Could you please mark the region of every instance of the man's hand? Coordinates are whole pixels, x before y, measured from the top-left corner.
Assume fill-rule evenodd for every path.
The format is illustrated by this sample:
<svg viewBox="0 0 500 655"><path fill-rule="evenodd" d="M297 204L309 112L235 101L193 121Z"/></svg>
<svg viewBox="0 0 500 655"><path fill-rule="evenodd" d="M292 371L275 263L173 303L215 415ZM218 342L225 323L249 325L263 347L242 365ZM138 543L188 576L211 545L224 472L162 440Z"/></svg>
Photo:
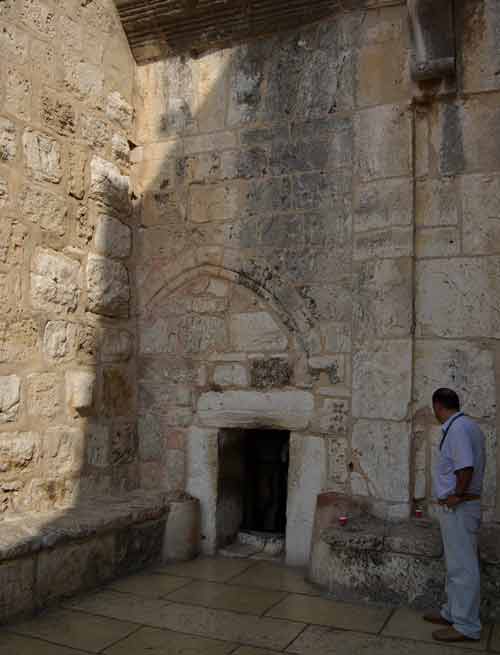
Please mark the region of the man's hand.
<svg viewBox="0 0 500 655"><path fill-rule="evenodd" d="M459 498L461 497L455 495L451 495L445 500L443 504L449 508L453 508L460 504L462 502L462 498Z"/></svg>

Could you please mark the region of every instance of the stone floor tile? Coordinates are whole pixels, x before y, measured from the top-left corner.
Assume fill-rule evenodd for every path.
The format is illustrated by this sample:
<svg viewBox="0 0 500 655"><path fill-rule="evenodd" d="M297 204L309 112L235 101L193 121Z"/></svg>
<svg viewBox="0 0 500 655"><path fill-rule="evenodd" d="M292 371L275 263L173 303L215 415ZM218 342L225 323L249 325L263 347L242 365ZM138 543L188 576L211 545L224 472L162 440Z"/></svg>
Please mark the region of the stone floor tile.
<svg viewBox="0 0 500 655"><path fill-rule="evenodd" d="M432 633L440 627L423 621L421 613L404 608L397 610L391 618L383 632L383 636L391 636L427 642L433 642ZM482 637L480 642L460 642L457 646L464 649L486 650L489 635L491 630L491 626L486 626L483 630Z"/></svg>
<svg viewBox="0 0 500 655"><path fill-rule="evenodd" d="M469 652L458 648L420 642L343 631L321 626L309 626L285 652L301 655L465 655Z"/></svg>
<svg viewBox="0 0 500 655"><path fill-rule="evenodd" d="M128 594L107 590L80 597L66 603L65 607L83 612L117 619L123 621L147 625L154 627L163 627L162 617L167 607L166 601L148 599Z"/></svg>
<svg viewBox="0 0 500 655"><path fill-rule="evenodd" d="M147 574L135 575L122 579L116 581L109 585L110 589L117 591L130 593L135 595L153 599L163 598L162 597L189 584L190 580L186 578L153 573Z"/></svg>
<svg viewBox="0 0 500 655"><path fill-rule="evenodd" d="M228 559L230 558L199 558L188 562L175 563L158 568L157 573L165 573L169 575L185 577L214 582L225 582L240 574L251 566L253 562L246 560Z"/></svg>
<svg viewBox="0 0 500 655"><path fill-rule="evenodd" d="M31 620L18 623L9 626L9 631L19 635L34 637L61 645L96 653L120 639L126 637L137 629L135 624L108 618L65 610L52 610Z"/></svg>
<svg viewBox="0 0 500 655"><path fill-rule="evenodd" d="M383 608L355 605L322 598L313 598L302 595L294 594L289 596L268 612L266 616L303 622L312 624L329 626L354 631L376 633L380 631L390 614L390 610Z"/></svg>
<svg viewBox="0 0 500 655"><path fill-rule="evenodd" d="M279 653L283 651L273 651L265 649L251 647L243 646L234 651L234 655L275 655Z"/></svg>
<svg viewBox="0 0 500 655"><path fill-rule="evenodd" d="M264 562L254 563L247 571L231 580L230 584L284 591L295 593L313 595L319 595L320 591L305 580L305 570L297 568L292 568L277 564Z"/></svg>
<svg viewBox="0 0 500 655"><path fill-rule="evenodd" d="M0 632L0 652L3 655L85 655L84 651L74 649L56 645L35 639L5 632Z"/></svg>
<svg viewBox="0 0 500 655"><path fill-rule="evenodd" d="M172 630L247 645L277 650L282 650L295 639L305 626L301 623L236 613L228 611L173 603L168 606L162 616L163 627Z"/></svg>
<svg viewBox="0 0 500 655"><path fill-rule="evenodd" d="M495 651L500 653L500 624L494 626L493 631L491 642L491 650Z"/></svg>
<svg viewBox="0 0 500 655"><path fill-rule="evenodd" d="M167 597L168 601L185 603L220 609L232 610L245 613L260 615L286 597L286 592L282 592L251 588L238 587L204 581L196 581L174 592Z"/></svg>
<svg viewBox="0 0 500 655"><path fill-rule="evenodd" d="M145 627L134 633L134 634L104 651L106 655L224 655L234 651L235 644L178 633L171 631Z"/></svg>

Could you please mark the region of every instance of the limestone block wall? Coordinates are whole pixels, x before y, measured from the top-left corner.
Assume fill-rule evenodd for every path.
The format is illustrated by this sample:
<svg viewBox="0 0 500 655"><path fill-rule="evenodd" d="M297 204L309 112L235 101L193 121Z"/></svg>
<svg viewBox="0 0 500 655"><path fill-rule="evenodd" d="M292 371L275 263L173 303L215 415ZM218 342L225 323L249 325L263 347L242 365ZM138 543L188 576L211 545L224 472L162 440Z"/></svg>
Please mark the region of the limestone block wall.
<svg viewBox="0 0 500 655"><path fill-rule="evenodd" d="M369 9L338 12L330 20L293 32L210 53L195 59L176 57L138 68L138 137L142 145L133 152L133 183L142 208L136 225L138 322L139 437L142 484L190 489L213 499L215 420L204 426L205 403L224 408L231 392L255 393L252 423L278 424L286 409L267 410L254 366L276 366L271 388L282 393L301 391L310 395L315 409L295 436L297 452L308 450L306 437L321 445L318 456L296 458L297 471L323 489L351 494L368 502L377 515L393 519L407 517L414 503L430 501L430 474L438 431L429 411L430 395L434 387L449 384L463 394L465 409L482 422L489 436L489 466L484 516L493 518L495 511L497 392L496 173L499 148L495 32L499 11L491 0L467 0L457 4L456 24L459 58L456 84L425 83L417 89L409 80L410 44L405 3L374 2ZM273 339L266 315L279 325L283 345ZM220 409L218 427L231 427ZM248 295L247 305L239 307L239 295ZM192 481L203 470L198 488ZM317 461L325 470L317 477ZM205 538L212 538L205 522Z"/></svg>
<svg viewBox="0 0 500 655"><path fill-rule="evenodd" d="M128 173L134 114L133 105L134 63L112 2L105 0L4 0L0 5L0 300L0 519L27 510L45 510L78 502L78 498L138 486L135 422L133 292L132 206Z"/></svg>
<svg viewBox="0 0 500 655"><path fill-rule="evenodd" d="M500 21L500 9L496 2L470 0L455 5L458 57L457 92L443 93L417 113L416 184L416 253L414 395L415 468L414 493L416 497L428 496L430 492L428 472L434 461L440 432L432 423L427 403L430 389L438 383L453 386L462 395L466 411L481 423L487 436L488 465L483 503L486 517L492 519L499 515L493 510L497 504L497 450L499 374L498 340L499 332L499 266L500 156L499 152L500 80L494 71L498 69L500 55L496 46Z"/></svg>

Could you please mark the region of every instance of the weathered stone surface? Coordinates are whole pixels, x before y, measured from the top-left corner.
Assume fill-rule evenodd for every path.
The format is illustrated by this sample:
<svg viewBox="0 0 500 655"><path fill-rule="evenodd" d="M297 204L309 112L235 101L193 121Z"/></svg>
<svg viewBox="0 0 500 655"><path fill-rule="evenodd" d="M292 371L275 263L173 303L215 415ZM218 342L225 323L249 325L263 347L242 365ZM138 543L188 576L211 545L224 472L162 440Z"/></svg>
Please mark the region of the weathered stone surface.
<svg viewBox="0 0 500 655"><path fill-rule="evenodd" d="M250 371L251 379L251 386L260 389L289 386L291 378L291 369L288 360L275 357L268 359L252 359Z"/></svg>
<svg viewBox="0 0 500 655"><path fill-rule="evenodd" d="M465 253L470 255L491 254L500 252L498 244L500 233L500 176L494 175L471 175L462 177L463 219L463 249Z"/></svg>
<svg viewBox="0 0 500 655"><path fill-rule="evenodd" d="M76 127L76 117L73 105L69 102L65 102L51 96L43 95L41 99L41 115L42 123L59 134L62 135L70 135L75 133Z"/></svg>
<svg viewBox="0 0 500 655"><path fill-rule="evenodd" d="M332 435L340 436L344 435L348 432L350 420L350 412L349 401L344 399L324 399L320 407L316 412L314 429L321 433Z"/></svg>
<svg viewBox="0 0 500 655"><path fill-rule="evenodd" d="M20 379L15 375L8 376L0 376L0 423L7 423L15 421L18 415L20 399Z"/></svg>
<svg viewBox="0 0 500 655"><path fill-rule="evenodd" d="M353 321L354 337L357 343L361 343L367 339L389 337L395 338L409 336L412 328L413 303L412 262L409 258L400 258L366 262L357 265L354 270L353 283L354 294Z"/></svg>
<svg viewBox="0 0 500 655"><path fill-rule="evenodd" d="M64 59L64 83L67 89L81 99L86 99L95 102L101 99L104 81L104 73L99 67L74 53L72 53Z"/></svg>
<svg viewBox="0 0 500 655"><path fill-rule="evenodd" d="M40 455L40 436L35 433L9 433L3 436L0 445L1 462L0 467L0 473L16 474L30 468L38 462Z"/></svg>
<svg viewBox="0 0 500 655"><path fill-rule="evenodd" d="M498 282L500 278L500 260L496 257L488 258L460 258L423 261L417 264L416 312L417 316L417 333L421 336L439 336L449 338L499 337L500 333L499 311L495 303L491 304L491 298L499 295Z"/></svg>
<svg viewBox="0 0 500 655"><path fill-rule="evenodd" d="M356 190L355 201L355 214L354 227L355 231L364 231L389 227L411 225L412 219L413 194L411 181L407 179L392 179L390 180L382 180L358 186Z"/></svg>
<svg viewBox="0 0 500 655"><path fill-rule="evenodd" d="M413 232L412 228L389 228L391 229L356 234L354 241L354 259L359 260L374 258L399 257L411 256L413 252Z"/></svg>
<svg viewBox="0 0 500 655"><path fill-rule="evenodd" d="M227 364L225 365L220 365L215 368L213 379L215 384L221 386L248 386L248 374L247 370L244 366L237 364Z"/></svg>
<svg viewBox="0 0 500 655"><path fill-rule="evenodd" d="M29 415L49 418L53 418L60 412L62 405L60 389L60 377L55 373L35 373L28 376L27 395L27 406Z"/></svg>
<svg viewBox="0 0 500 655"><path fill-rule="evenodd" d="M315 356L309 358L308 362L309 368L313 374L317 375L324 371L327 374L329 382L332 384L336 384L345 380L345 358L341 356Z"/></svg>
<svg viewBox="0 0 500 655"><path fill-rule="evenodd" d="M419 258L434 257L450 257L457 256L460 252L460 235L457 228L449 227L437 228L422 228L416 231L416 255Z"/></svg>
<svg viewBox="0 0 500 655"><path fill-rule="evenodd" d="M410 175L411 147L411 135L409 115L403 106L390 105L362 110L356 115L355 126L358 171L362 179L366 181L386 177Z"/></svg>
<svg viewBox="0 0 500 655"><path fill-rule="evenodd" d="M66 398L67 402L72 409L81 414L87 413L92 409L94 401L94 397L97 379L96 373L89 370L82 369L78 370L66 371Z"/></svg>
<svg viewBox="0 0 500 655"><path fill-rule="evenodd" d="M103 334L101 354L104 362L113 362L128 361L132 355L133 349L133 337L129 332L122 330L106 329Z"/></svg>
<svg viewBox="0 0 500 655"><path fill-rule="evenodd" d="M328 458L326 488L330 490L343 492L349 477L349 442L345 437L327 439L327 454Z"/></svg>
<svg viewBox="0 0 500 655"><path fill-rule="evenodd" d="M4 118L0 118L0 162L7 162L15 159L17 151L17 132L15 124L11 121Z"/></svg>
<svg viewBox="0 0 500 655"><path fill-rule="evenodd" d="M326 468L326 445L324 439L317 437L292 434L290 440L289 489L287 504L286 551L286 563L293 566L305 566L309 560L315 508L317 496L324 488L327 473Z"/></svg>
<svg viewBox="0 0 500 655"><path fill-rule="evenodd" d="M0 50L6 53L6 56L11 56L13 61L17 61L20 63L25 63L28 53L28 35L23 31L12 25L3 25L0 35Z"/></svg>
<svg viewBox="0 0 500 655"><path fill-rule="evenodd" d="M125 368L112 367L104 370L103 378L102 399L102 409L105 415L111 417L127 417L134 413L134 389Z"/></svg>
<svg viewBox="0 0 500 655"><path fill-rule="evenodd" d="M79 263L57 252L38 248L33 256L31 264L31 300L34 308L59 313L70 313L75 311L78 305L80 295L79 284L80 267Z"/></svg>
<svg viewBox="0 0 500 655"><path fill-rule="evenodd" d="M226 427L254 427L263 426L297 430L306 429L312 417L314 406L313 396L309 392L294 390L288 391L271 391L265 392L243 391L229 391L222 393L211 392L201 395L198 404L198 418L202 425L221 428Z"/></svg>
<svg viewBox="0 0 500 655"><path fill-rule="evenodd" d="M459 197L454 179L444 178L438 179L428 179L418 181L416 187L416 219L417 225L429 227L438 226L453 226L458 224L458 205Z"/></svg>
<svg viewBox="0 0 500 655"><path fill-rule="evenodd" d="M469 93L473 92L498 90L500 86L497 73L500 60L495 45L498 32L499 19L498 6L494 0L488 0L482 1L475 0L460 5L458 15L458 32L461 36L460 49L462 53L463 79L463 85L465 92Z"/></svg>
<svg viewBox="0 0 500 655"><path fill-rule="evenodd" d="M4 80L5 78L4 88L5 86L3 106L5 110L19 119L28 122L31 117L31 107L30 98L32 91L32 86L30 78L25 68L21 69L9 64L5 69ZM5 32L3 27L2 32Z"/></svg>
<svg viewBox="0 0 500 655"><path fill-rule="evenodd" d="M231 317L230 329L231 335L231 341L236 351L253 351L257 352L268 351L280 352L286 349L288 344L286 335L270 314L266 312L236 314Z"/></svg>
<svg viewBox="0 0 500 655"><path fill-rule="evenodd" d="M110 141L111 135L111 128L107 121L103 120L100 114L96 114L91 112L85 112L80 119L80 129L83 140L88 144L93 151L104 150Z"/></svg>
<svg viewBox="0 0 500 655"><path fill-rule="evenodd" d="M129 178L120 174L118 168L111 163L104 160L98 157L94 157L91 162L90 194L93 199L118 211L129 213Z"/></svg>
<svg viewBox="0 0 500 655"><path fill-rule="evenodd" d="M49 321L45 328L43 343L43 350L47 357L54 360L63 360L70 359L75 356L76 350L76 344L78 325L64 321Z"/></svg>
<svg viewBox="0 0 500 655"><path fill-rule="evenodd" d="M373 350L361 350L355 353L353 359L353 416L359 418L387 419L400 421L407 418L411 397L411 373L412 349L410 340L395 340L374 342Z"/></svg>
<svg viewBox="0 0 500 655"><path fill-rule="evenodd" d="M23 319L10 322L0 322L0 362L16 362L25 361L35 356L38 350L39 340L39 327L35 320L29 319Z"/></svg>
<svg viewBox="0 0 500 655"><path fill-rule="evenodd" d="M87 277L88 307L90 311L108 316L128 317L129 312L130 290L128 270L124 265L107 258L90 254L87 265Z"/></svg>
<svg viewBox="0 0 500 655"><path fill-rule="evenodd" d="M69 165L68 176L68 191L71 196L81 200L85 194L86 184L85 173L88 156L87 151L74 145L73 144L68 153L68 161Z"/></svg>
<svg viewBox="0 0 500 655"><path fill-rule="evenodd" d="M113 92L107 97L106 113L109 118L126 130L128 130L132 127L132 123L134 115L133 107L127 102L119 92Z"/></svg>
<svg viewBox="0 0 500 655"><path fill-rule="evenodd" d="M368 493L376 498L396 502L406 502L409 498L409 491L410 472L409 468L410 446L410 425L406 423L397 423L369 420L362 420L354 423L352 442L353 456L360 468L367 483Z"/></svg>
<svg viewBox="0 0 500 655"><path fill-rule="evenodd" d="M111 145L113 158L119 162L123 164L129 164L130 160L130 154L131 154L129 142L122 134L115 133L112 138Z"/></svg>
<svg viewBox="0 0 500 655"><path fill-rule="evenodd" d="M9 202L9 187L8 182L4 178L0 178L0 208L4 208Z"/></svg>
<svg viewBox="0 0 500 655"><path fill-rule="evenodd" d="M20 203L24 216L34 223L38 224L42 229L54 232L60 236L64 235L67 229L67 204L63 197L50 192L44 188L31 185L27 185L22 190L19 196Z"/></svg>
<svg viewBox="0 0 500 655"><path fill-rule="evenodd" d="M240 205L240 187L238 182L221 185L212 185L208 187L194 185L190 187L189 206L189 219L196 223L204 223L216 221L224 221L235 218L238 213Z"/></svg>
<svg viewBox="0 0 500 655"><path fill-rule="evenodd" d="M144 354L166 353L175 354L201 353L213 349L219 352L224 350L228 344L226 324L223 318L204 315L170 317L166 319L159 319L149 323L143 324L140 334L140 351Z"/></svg>
<svg viewBox="0 0 500 655"><path fill-rule="evenodd" d="M462 341L417 340L415 346L415 392L416 410L430 409L432 394L435 389L444 386L451 386L460 395L465 411L473 417L491 419L495 416L495 359L494 352L481 344Z"/></svg>
<svg viewBox="0 0 500 655"><path fill-rule="evenodd" d="M108 429L105 425L92 425L89 430L89 433L87 439L87 460L90 465L99 468L105 468L109 464L110 456L110 437Z"/></svg>
<svg viewBox="0 0 500 655"><path fill-rule="evenodd" d="M94 240L96 252L101 255L117 258L125 258L129 256L132 244L131 230L119 220L104 214L98 216L95 229Z"/></svg>
<svg viewBox="0 0 500 655"><path fill-rule="evenodd" d="M60 146L56 140L41 133L28 128L23 135L23 147L26 164L31 173L36 180L57 183L61 181L63 172L62 170Z"/></svg>

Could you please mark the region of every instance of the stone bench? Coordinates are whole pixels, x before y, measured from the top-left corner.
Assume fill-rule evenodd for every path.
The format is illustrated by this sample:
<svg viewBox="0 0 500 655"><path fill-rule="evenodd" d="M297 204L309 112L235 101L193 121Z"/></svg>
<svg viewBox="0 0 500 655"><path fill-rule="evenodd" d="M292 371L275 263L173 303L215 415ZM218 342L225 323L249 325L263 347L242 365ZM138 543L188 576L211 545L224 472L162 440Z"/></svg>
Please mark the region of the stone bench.
<svg viewBox="0 0 500 655"><path fill-rule="evenodd" d="M368 514L360 508L351 508L349 522L343 528L337 523L338 515L347 511L341 502L342 513L328 508L328 499L323 498L318 504L309 571L310 580L325 588L337 598L351 601L366 600L394 605L402 605L419 609L438 606L444 598L445 569L442 543L438 524L430 520L415 519L396 523L383 521ZM500 619L500 525L483 526L480 537L480 552L482 575L482 610L484 618L495 620Z"/></svg>
<svg viewBox="0 0 500 655"><path fill-rule="evenodd" d="M0 521L0 621L4 622L19 614L29 613L41 609L58 598L71 595L79 591L92 588L118 577L140 569L160 560L171 498L164 493L136 491L122 496L91 499L77 506L45 514L27 513L17 518Z"/></svg>

